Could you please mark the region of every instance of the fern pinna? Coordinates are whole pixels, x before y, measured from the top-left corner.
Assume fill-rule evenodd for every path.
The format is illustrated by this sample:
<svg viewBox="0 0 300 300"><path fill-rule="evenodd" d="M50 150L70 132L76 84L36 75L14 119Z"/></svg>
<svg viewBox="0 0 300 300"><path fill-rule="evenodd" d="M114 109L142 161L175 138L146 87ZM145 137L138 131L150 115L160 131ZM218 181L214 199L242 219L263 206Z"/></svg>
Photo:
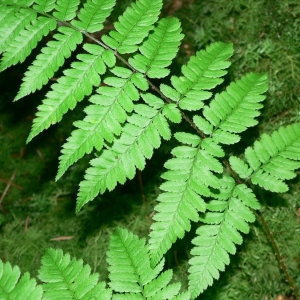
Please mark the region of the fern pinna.
<svg viewBox="0 0 300 300"><path fill-rule="evenodd" d="M105 21L111 14L116 4L115 0L50 0L2 0L0 4L0 50L2 54L0 66L1 71L23 61L44 37L53 34L25 72L22 84L15 101L42 88L64 64L75 50L79 52L69 68L64 70L62 76L53 84L40 105L28 138L28 142L41 132L61 120L65 113L88 96L84 119L75 121L75 128L62 147L56 180L60 178L68 168L88 153L95 152L95 158L91 160L78 194L76 212L100 193L114 189L116 185L134 177L136 169L143 170L147 161L161 144L161 139L169 140L173 137L179 142L172 152L172 158L165 163L166 170L161 176L163 180L147 244L125 230L118 229L112 237L108 258L111 290L96 284L97 278L90 274L90 269L60 253L49 249L42 264L56 265L60 271L41 269L40 279L50 282L43 287L47 299L68 298L70 289L77 299L108 299L112 296L117 299L194 299L218 278L229 262L229 255L235 253L237 244L242 244L242 233L249 232L249 224L255 220L253 210L259 209L260 205L251 187L255 185L273 192L284 192L289 189L284 181L296 176L295 170L300 167L300 123L283 127L271 135L263 134L253 147L248 147L242 157L226 156L223 145L232 145L239 142L241 133L256 124L268 86L266 74L249 73L230 85L220 93L214 94L214 88L222 83L230 65L229 60L233 53L233 45L217 42L198 52L182 67L180 76L171 76L159 86L154 85L152 79L163 79L171 73L169 67L175 57L183 37L180 21L175 17L159 18L162 7L162 0L138 0L126 9L114 24L114 30L102 35L100 41L92 34L103 30ZM188 291L179 295L179 284L169 284L172 276L171 270L161 273L164 255L178 238L182 238L191 228L191 221L198 225L191 252ZM17 271L6 293L15 293L22 281L22 291L34 287L26 274L18 283ZM179 126L170 127L170 123L180 123L186 120L193 131L185 132L179 130ZM1 266L3 274L10 274L12 270L10 265ZM85 285L79 281L84 277L88 278ZM65 268L69 270L66 278L62 274ZM42 290L35 292L42 297ZM62 282L68 277L69 282Z"/></svg>

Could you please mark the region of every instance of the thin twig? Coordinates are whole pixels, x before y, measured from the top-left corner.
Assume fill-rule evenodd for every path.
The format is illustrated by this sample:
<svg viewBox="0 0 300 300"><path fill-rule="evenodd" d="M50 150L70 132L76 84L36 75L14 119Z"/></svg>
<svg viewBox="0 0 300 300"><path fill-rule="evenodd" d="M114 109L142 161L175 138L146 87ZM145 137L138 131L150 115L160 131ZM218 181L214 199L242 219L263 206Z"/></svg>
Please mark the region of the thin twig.
<svg viewBox="0 0 300 300"><path fill-rule="evenodd" d="M11 177L5 188L5 189L1 196L0 201L0 209L2 209L2 202L7 193L9 189L12 184L12 182L14 179L16 171L15 170Z"/></svg>
<svg viewBox="0 0 300 300"><path fill-rule="evenodd" d="M257 218L261 224L273 250L274 254L280 268L283 272L285 279L285 280L289 286L290 289L293 297L294 296L296 300L298 294L299 296L299 292L295 284L293 279L290 275L287 266L281 253L278 245L274 238L273 234L269 228L265 219L260 211L255 211Z"/></svg>
<svg viewBox="0 0 300 300"><path fill-rule="evenodd" d="M20 190L23 190L23 187L14 183L11 183L11 187L12 186ZM0 181L4 183L9 183L9 181L5 179L1 178L0 177Z"/></svg>

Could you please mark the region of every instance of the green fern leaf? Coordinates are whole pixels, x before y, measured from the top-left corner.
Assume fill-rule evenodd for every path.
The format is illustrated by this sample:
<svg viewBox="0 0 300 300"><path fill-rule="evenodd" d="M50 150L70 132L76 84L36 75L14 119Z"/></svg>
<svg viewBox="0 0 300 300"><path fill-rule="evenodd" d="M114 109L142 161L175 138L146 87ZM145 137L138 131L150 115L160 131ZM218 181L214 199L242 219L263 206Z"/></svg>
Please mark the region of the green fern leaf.
<svg viewBox="0 0 300 300"><path fill-rule="evenodd" d="M228 73L225 69L229 67L230 63L228 60L233 54L233 48L231 44L215 43L203 50L199 51L196 55L191 57L187 65L182 67L182 74L184 75L179 77L175 76L171 76L171 81L174 88L172 92L161 84L161 91L168 97L174 101L177 101L181 109L189 110L193 111L198 110L203 107L203 100L209 99L212 94L209 90L220 84L223 80L221 77ZM174 90L176 90L176 94Z"/></svg>
<svg viewBox="0 0 300 300"><path fill-rule="evenodd" d="M233 156L232 155L229 159L230 165L233 171L235 171L241 178L245 179L249 178L253 171L243 160L237 157Z"/></svg>
<svg viewBox="0 0 300 300"><path fill-rule="evenodd" d="M109 36L105 34L102 38L103 42L107 44L111 48L117 51L122 54L135 52L137 50L138 46L148 34L151 29L153 28L153 24L157 21L160 11L162 7L162 0L139 0L135 3L132 3L132 5L126 9L122 16L119 17L118 22L114 23L115 31L110 31Z"/></svg>
<svg viewBox="0 0 300 300"><path fill-rule="evenodd" d="M0 44L0 53L6 50L6 47L11 44L20 33L26 26L30 24L30 22L36 19L36 14L33 10L21 8L18 11L16 8L12 9L12 8L8 6L4 8L5 16L2 20L2 25L0 28L0 37L1 35Z"/></svg>
<svg viewBox="0 0 300 300"><path fill-rule="evenodd" d="M265 134L262 135L260 140L255 142L253 148L248 147L245 152L245 157L249 166L242 162L236 158L231 158L231 163L238 161L243 165L243 169L233 163L234 170L242 177L244 169L248 168L252 172L248 171L252 183L260 186L265 189L275 192L285 192L289 189L284 180L293 179L296 175L295 170L300 168L300 157L299 153L300 141L300 124L297 123L286 127L281 127L271 135Z"/></svg>
<svg viewBox="0 0 300 300"><path fill-rule="evenodd" d="M93 159L90 163L92 167L87 169L84 181L80 182L80 189L78 194L76 211L78 212L84 204L94 199L99 193L103 193L106 189L113 190L118 182L122 184L126 181L126 178L132 179L134 177L136 168L142 170L145 166L145 158L149 159L153 154L153 148L159 148L161 141L161 137L168 139L172 136L167 122L161 112L163 105L163 101L161 101L161 107L158 107L158 101L154 101L153 105L149 106L144 104L135 104L134 109L135 113L127 118L127 122L124 126L120 136L114 143L110 149L104 150L98 158ZM149 103L150 97L145 96L141 94Z"/></svg>
<svg viewBox="0 0 300 300"><path fill-rule="evenodd" d="M267 76L263 74L250 73L245 76L235 83L233 83L223 92L217 95L211 102L209 106L205 106L203 110L203 114L208 121L216 128L220 129L223 131L235 134L244 131L248 128L257 124L257 120L254 118L260 115L259 109L263 107L259 102L263 101L266 97L262 94L268 89L267 80Z"/></svg>
<svg viewBox="0 0 300 300"><path fill-rule="evenodd" d="M81 30L87 31L87 32L91 33L99 31L103 29L103 23L108 16L110 15L113 8L115 6L116 0L88 0L78 14L78 18L80 21L76 20L72 20L71 24Z"/></svg>
<svg viewBox="0 0 300 300"><path fill-rule="evenodd" d="M80 101L87 95L91 94L93 86L98 86L100 83L100 74L104 74L106 70L105 65L101 56L103 52L103 48L97 45L91 44L85 44L84 49L90 54L81 54L77 55L79 61L72 63L72 69L64 70L64 76L58 79L58 82L52 85L52 91L48 92L47 97L38 108L38 111L33 123L32 129L26 142L28 142L35 136L53 124L60 121L63 115L70 109L74 109L78 101Z"/></svg>
<svg viewBox="0 0 300 300"><path fill-rule="evenodd" d="M235 244L242 244L242 237L238 231L245 233L249 233L249 222L254 222L255 217L250 208L258 209L259 205L251 189L247 188L244 184L235 186L234 180L229 177L223 177L219 187L219 193L212 195L217 200L211 200L206 206L208 211L200 219L205 225L200 226L196 231L197 237L191 241L195 245L191 252L194 257L189 262L190 266L189 271L189 290L193 299L205 290L208 286L213 284L214 279L219 279L219 272L225 270L225 266L229 264L229 254L235 254L236 250Z"/></svg>
<svg viewBox="0 0 300 300"><path fill-rule="evenodd" d="M165 105L163 109L163 115L171 121L171 122L176 123L180 123L182 119L181 113L180 111L175 104L171 103L170 103L166 105Z"/></svg>
<svg viewBox="0 0 300 300"><path fill-rule="evenodd" d="M236 186L233 193L233 196L239 199L243 202L249 207L256 210L260 208L260 205L252 190L253 189L248 188L245 184L240 184Z"/></svg>
<svg viewBox="0 0 300 300"><path fill-rule="evenodd" d="M200 116L194 116L193 119L194 122L197 127L204 133L208 135L211 135L213 131L213 127L210 123Z"/></svg>
<svg viewBox="0 0 300 300"><path fill-rule="evenodd" d="M89 100L93 104L85 108L87 116L81 121L73 122L78 129L73 131L71 137L68 138L66 143L62 146L62 153L60 160L59 168L56 180L60 178L67 169L71 165L86 154L91 152L95 147L99 152L102 148L105 140L110 143L114 140L114 135L119 136L121 132L122 128L121 124L127 119L127 114L133 111L133 101L138 100L139 96L138 90L134 87L131 81L132 76L132 72L128 69L117 67L116 69L122 72L124 78L112 77L106 78L105 83L111 85L98 88L96 92ZM116 72L116 70L111 71Z"/></svg>
<svg viewBox="0 0 300 300"><path fill-rule="evenodd" d="M82 34L78 32L71 28L65 27L59 27L58 30L61 33L57 33L52 37L57 40L53 40L48 42L46 47L42 48L41 52L29 67L24 76L23 81L21 85L20 90L15 98L15 101L21 98L42 88L43 85L45 85L58 69L64 63L65 59L71 57L71 52L75 50L78 44L82 43Z"/></svg>
<svg viewBox="0 0 300 300"><path fill-rule="evenodd" d="M34 2L34 0L2 0L2 3L10 5L15 5L15 6L17 5L21 7L21 6L23 7L27 7L31 6Z"/></svg>
<svg viewBox="0 0 300 300"><path fill-rule="evenodd" d="M139 49L141 53L136 55L132 58L129 59L129 63L137 70L141 72L146 74L150 78L163 78L169 74L170 70L166 68L170 65L178 50L180 42L183 37L181 33L181 29L179 20L175 18L167 18L159 20L157 28L156 26L153 33L149 35L149 36Z"/></svg>
<svg viewBox="0 0 300 300"><path fill-rule="evenodd" d="M4 5L6 4L0 4L0 20L1 24L7 20L11 19L14 15L16 11L16 7L10 6ZM1 30L0 28L0 32L3 32L2 28Z"/></svg>
<svg viewBox="0 0 300 300"><path fill-rule="evenodd" d="M6 48L0 63L0 72L11 66L24 61L25 59L37 45L38 42L52 30L54 30L56 26L56 22L52 19L43 17L40 17L35 20L32 20L31 24L26 26L19 34L12 43L9 44Z"/></svg>
<svg viewBox="0 0 300 300"><path fill-rule="evenodd" d="M169 284L172 278L172 271L168 270L158 275L161 271L163 266L162 262L153 268L150 265L150 260L148 250L145 244L145 239L141 239L124 229L117 228L110 238L109 250L107 256L110 283L109 284L112 289L116 292L126 294L115 294L113 299L171 299L176 296L177 296L180 288L180 283Z"/></svg>
<svg viewBox="0 0 300 300"><path fill-rule="evenodd" d="M80 0L58 0L56 1L55 10L57 10L53 12L53 16L61 21L69 21L75 18L76 14L76 12L78 9L78 5L80 4Z"/></svg>
<svg viewBox="0 0 300 300"><path fill-rule="evenodd" d="M32 7L36 10L45 13L49 12L55 9L55 4L56 0L36 0L33 2L37 3Z"/></svg>
<svg viewBox="0 0 300 300"><path fill-rule="evenodd" d="M152 224L149 243L149 248L151 255L151 259L154 264L158 262L164 254L178 238L182 238L185 232L190 230L191 226L190 221L198 221L198 212L204 212L206 208L202 196L206 197L210 196L210 191L208 187L212 185L217 188L219 179L209 170L222 171L223 169L219 162L210 155L201 149L201 142L198 136L186 133L176 133L175 136L177 140L190 146L180 146L173 149L171 153L173 154L174 158L170 159L165 163L165 167L169 170L160 176L167 181L159 187L163 192L158 197L159 204L155 207L156 213L153 218L157 222ZM206 143L206 147L212 147L217 154L223 156L222 150L211 141Z"/></svg>
<svg viewBox="0 0 300 300"><path fill-rule="evenodd" d="M36 279L30 279L29 273L25 273L20 279L20 269L16 266L12 268L11 264L9 262L3 263L0 259L0 299L14 299L31 300L35 300L42 299L43 293L42 286L37 286Z"/></svg>
<svg viewBox="0 0 300 300"><path fill-rule="evenodd" d="M106 288L104 282L98 283L99 274L91 274L91 269L88 265L84 265L82 260L71 259L69 254L63 254L62 250L57 250L49 248L42 258L42 265L39 271L39 279L44 282L43 286L44 290L45 298L50 299L78 299L85 300L96 299L107 300L111 299L111 290Z"/></svg>

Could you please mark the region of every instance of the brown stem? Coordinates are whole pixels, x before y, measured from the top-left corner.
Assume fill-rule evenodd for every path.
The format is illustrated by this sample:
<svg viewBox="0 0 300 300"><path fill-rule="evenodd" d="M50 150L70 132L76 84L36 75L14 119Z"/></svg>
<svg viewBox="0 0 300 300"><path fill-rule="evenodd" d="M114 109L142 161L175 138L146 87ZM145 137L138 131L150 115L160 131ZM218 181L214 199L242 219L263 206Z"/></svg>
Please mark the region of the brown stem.
<svg viewBox="0 0 300 300"><path fill-rule="evenodd" d="M0 200L0 210L2 207L2 202L6 195L11 185L13 180L14 180L15 174L16 173L15 170L11 177L5 188L5 189L2 194Z"/></svg>
<svg viewBox="0 0 300 300"><path fill-rule="evenodd" d="M283 273L285 278L285 280L289 286L291 292L293 297L294 296L296 300L298 294L299 296L299 292L295 284L293 279L290 275L287 266L281 253L278 245L274 238L273 234L270 229L268 225L261 212L259 211L255 211L256 216L262 226L267 237L270 243L279 266Z"/></svg>

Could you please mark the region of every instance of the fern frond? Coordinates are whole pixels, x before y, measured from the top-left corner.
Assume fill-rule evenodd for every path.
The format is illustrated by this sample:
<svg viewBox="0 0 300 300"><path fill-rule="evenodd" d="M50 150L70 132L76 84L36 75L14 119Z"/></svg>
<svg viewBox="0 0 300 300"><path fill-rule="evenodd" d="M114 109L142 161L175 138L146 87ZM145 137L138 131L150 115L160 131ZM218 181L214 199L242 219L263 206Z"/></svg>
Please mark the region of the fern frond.
<svg viewBox="0 0 300 300"><path fill-rule="evenodd" d="M240 133L244 131L248 128L257 124L258 123L255 118L260 115L259 109L262 109L262 104L258 103L266 99L264 94L268 88L267 79L267 75L263 74L249 73L236 82L231 84L224 92L217 94L211 102L209 106L205 106L203 110L203 114L210 124L214 126L214 130L220 132L228 132L236 136L236 142L240 138L234 133ZM228 144L228 140L220 138L216 138L217 142Z"/></svg>
<svg viewBox="0 0 300 300"><path fill-rule="evenodd" d="M30 279L29 273L25 273L20 279L20 271L19 267L15 266L13 268L9 262L3 263L0 259L0 299L16 299L33 300L37 300L42 299L43 293L42 286L37 286L36 279Z"/></svg>
<svg viewBox="0 0 300 300"><path fill-rule="evenodd" d="M90 33L94 33L103 29L103 23L110 14L114 6L115 6L116 0L88 0L84 5L82 9L79 11L78 18L80 21L76 20L72 20L71 24L81 30L84 30Z"/></svg>
<svg viewBox="0 0 300 300"><path fill-rule="evenodd" d="M114 77L107 77L104 81L107 85L99 88L96 92L89 100L93 104L85 108L86 116L84 120L73 123L78 129L73 131L72 134L62 148L62 153L60 160L59 168L56 180L63 175L67 168L79 159L86 153L90 153L95 148L99 151L102 149L104 140L112 144L115 135L120 135L122 129L121 124L123 124L127 118L127 113L132 112L134 106L132 102L139 99L139 92L132 83L133 73L128 69L117 67L112 70L113 73L123 76L122 78ZM148 84L144 77L139 79L145 81L141 84Z"/></svg>
<svg viewBox="0 0 300 300"><path fill-rule="evenodd" d="M235 244L242 244L242 235L238 232L249 233L249 227L248 223L254 221L255 217L250 208L259 209L259 204L251 189L247 188L244 184L235 186L234 180L230 177L224 177L220 182L220 192L212 197L216 198L207 204L207 212L200 219L205 225L200 226L196 231L197 237L192 240L194 246L190 252L194 257L190 259L189 263L191 266L189 269L189 289L193 300L210 285L212 285L214 279L219 279L219 272L225 270L225 266L229 264L229 254L235 254L236 250Z"/></svg>
<svg viewBox="0 0 300 300"><path fill-rule="evenodd" d="M90 54L78 54L77 57L79 61L72 63L72 68L64 71L64 76L58 79L58 82L52 85L52 91L47 93L47 97L39 107L30 133L27 142L29 142L33 137L53 124L60 121L63 115L70 109L74 109L77 103L82 100L85 96L91 94L93 86L98 86L100 83L100 74L105 74L106 68L102 58L103 48L97 45L91 44L86 44L82 47Z"/></svg>
<svg viewBox="0 0 300 300"><path fill-rule="evenodd" d="M230 63L228 60L233 54L233 48L232 44L226 44L219 42L209 46L204 50L199 51L196 55L191 57L187 65L182 67L182 77L172 76L171 81L173 88L163 84L160 87L163 94L172 100L177 102L180 108L192 111L198 110L203 107L203 100L209 99L213 93L207 91L212 89L223 82L223 77L227 72L225 69L229 67Z"/></svg>
<svg viewBox="0 0 300 300"><path fill-rule="evenodd" d="M150 265L150 260L148 250L145 244L145 239L140 239L135 235L125 229L117 228L110 238L109 248L107 261L109 265L108 269L110 273L109 276L110 281L109 285L115 292L124 294L114 294L114 299L173 299L173 297L177 296L180 288L180 283L169 284L172 278L172 271L168 270L161 273L163 266L163 260L153 268ZM185 297L181 296L184 299L189 299L185 293Z"/></svg>
<svg viewBox="0 0 300 300"><path fill-rule="evenodd" d="M61 33L56 33L53 37L54 40L49 41L45 47L41 49L41 52L36 58L25 73L20 89L17 95L14 100L18 100L23 97L40 89L45 85L58 69L64 63L65 59L70 57L73 50L75 50L78 44L82 43L82 34L74 29L67 27L59 27L58 30Z"/></svg>
<svg viewBox="0 0 300 300"><path fill-rule="evenodd" d="M19 34L6 48L0 63L0 72L11 66L24 61L26 58L37 45L38 42L52 30L56 29L56 22L49 18L42 17L38 17L37 19L31 21L31 24L27 25Z"/></svg>
<svg viewBox="0 0 300 300"><path fill-rule="evenodd" d="M135 113L128 117L126 123L123 128L120 136L114 143L110 149L104 150L98 158L93 159L90 163L92 167L86 170L85 180L81 182L77 200L76 213L80 210L83 205L92 200L100 193L103 193L106 189L111 190L115 187L118 182L123 184L127 178L131 179L134 177L136 168L142 170L145 166L145 159L151 158L153 154L153 149L159 147L161 143L161 137L167 140L171 138L171 133L168 122L165 117L161 112L165 103L160 99L153 95L145 93L140 95L148 105L142 104L135 104L134 109Z"/></svg>
<svg viewBox="0 0 300 300"><path fill-rule="evenodd" d="M137 70L145 74L150 78L163 78L169 74L170 70L166 68L170 65L178 50L179 45L182 38L180 22L177 18L167 18L159 20L157 27L153 30L155 31L149 35L147 39L142 45L139 49L140 53L129 59L129 63Z"/></svg>
<svg viewBox="0 0 300 300"><path fill-rule="evenodd" d="M217 96L211 101L210 106L205 107L203 113L207 120L199 116L194 117L195 124L202 131L211 136L201 141L198 136L186 133L175 133L177 140L190 146L176 147L172 152L174 157L166 162L165 166L169 171L160 176L167 181L159 187L163 191L158 198L159 204L154 208L157 212L153 218L157 222L151 225L152 230L150 234L149 246L152 262L156 263L178 238L182 238L185 232L190 230L192 221L198 221L198 212L205 212L206 206L202 197L211 197L211 188L219 190L220 180L214 173L223 173L223 167L219 160L226 155L219 143L228 143L228 138L225 142L220 138L219 131L231 135L253 125L257 121L253 118L259 114L258 109L262 107L256 103L265 99L262 94L267 90L266 75L251 74L234 84L230 85L226 91ZM248 118L246 122L242 122L241 116ZM236 142L240 137L236 135Z"/></svg>
<svg viewBox="0 0 300 300"><path fill-rule="evenodd" d="M59 20L62 21L69 21L75 18L76 14L76 12L80 3L80 0L57 0L55 6L55 11L53 12L53 16Z"/></svg>
<svg viewBox="0 0 300 300"><path fill-rule="evenodd" d="M57 250L49 248L42 258L42 265L39 271L39 277L43 284L45 298L50 299L83 299L81 300L98 299L107 300L111 299L111 290L106 288L104 282L98 282L99 276L97 273L91 274L91 269L89 265L84 265L82 260L71 259L69 254L63 254L62 250Z"/></svg>
<svg viewBox="0 0 300 300"><path fill-rule="evenodd" d="M132 3L132 5L126 9L122 16L118 17L118 22L114 23L115 31L110 31L109 36L105 34L102 38L103 42L107 44L110 48L114 49L120 53L120 54L131 53L136 51L139 45L148 34L151 29L153 28L153 24L157 21L160 11L162 7L162 0L137 0L136 3Z"/></svg>
<svg viewBox="0 0 300 300"><path fill-rule="evenodd" d="M300 122L286 127L281 127L271 135L265 134L262 135L260 140L255 142L253 147L248 147L245 152L245 157L248 164L235 157L230 157L230 162L231 166L236 173L243 178L250 178L252 183L272 192L285 192L289 189L284 181L294 178L296 175L295 170L300 168L300 156L299 152L300 142Z"/></svg>
<svg viewBox="0 0 300 300"><path fill-rule="evenodd" d="M156 213L153 218L156 222L152 224L149 243L152 263L156 263L178 238L182 238L187 230L188 232L191 227L190 221L199 221L198 212L205 212L206 206L202 197L206 197L210 196L210 192L209 187L219 188L219 179L210 171L213 170L219 172L223 170L222 165L203 149L201 149L201 139L196 135L185 133L176 133L175 138L179 141L189 146L180 146L173 149L171 153L175 156L168 160L164 166L169 170L160 176L167 181L159 187L163 192L159 195L157 199L159 203L155 208Z"/></svg>
<svg viewBox="0 0 300 300"><path fill-rule="evenodd" d="M0 37L1 35L0 44L0 53L4 52L8 45L10 45L25 27L30 24L30 22L36 19L36 14L33 10L29 9L21 8L18 10L17 8L13 8L9 6L4 6L4 10L5 16L2 20L2 23L0 27Z"/></svg>

